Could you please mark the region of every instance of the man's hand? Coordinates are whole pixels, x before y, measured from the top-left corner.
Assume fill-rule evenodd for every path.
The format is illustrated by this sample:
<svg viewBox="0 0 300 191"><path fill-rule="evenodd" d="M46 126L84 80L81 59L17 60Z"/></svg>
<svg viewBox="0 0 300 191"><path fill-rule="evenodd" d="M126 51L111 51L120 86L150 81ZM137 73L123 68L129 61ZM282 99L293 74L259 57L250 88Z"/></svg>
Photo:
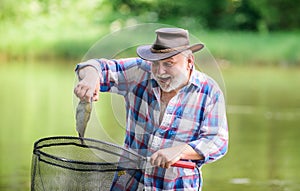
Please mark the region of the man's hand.
<svg viewBox="0 0 300 191"><path fill-rule="evenodd" d="M92 67L88 66L79 70L78 75L80 81L78 83L75 87L74 90L74 94L79 98L82 100L85 100L89 102L92 101L96 101L99 99L100 81L99 75L96 69Z"/></svg>
<svg viewBox="0 0 300 191"><path fill-rule="evenodd" d="M203 159L203 156L199 155L192 147L187 144L184 144L180 145L168 148L158 150L151 156L150 161L151 165L155 166L159 166L163 168L168 168L173 164L181 159L194 160L199 160Z"/></svg>
<svg viewBox="0 0 300 191"><path fill-rule="evenodd" d="M151 156L150 161L151 165L155 166L159 166L163 168L168 168L173 164L182 158L182 154L188 145L184 144L183 145L162 149L161 149L157 151Z"/></svg>

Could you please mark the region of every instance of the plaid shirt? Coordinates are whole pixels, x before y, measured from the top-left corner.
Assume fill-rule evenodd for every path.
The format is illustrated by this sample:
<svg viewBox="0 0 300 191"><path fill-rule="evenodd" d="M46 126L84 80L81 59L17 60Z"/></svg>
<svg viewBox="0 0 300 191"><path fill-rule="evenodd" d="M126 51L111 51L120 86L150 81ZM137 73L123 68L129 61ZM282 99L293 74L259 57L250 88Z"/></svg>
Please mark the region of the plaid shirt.
<svg viewBox="0 0 300 191"><path fill-rule="evenodd" d="M201 172L201 166L206 163L212 162L220 158L226 153L228 145L228 135L224 96L217 84L209 77L203 73L193 69L190 79L188 84L179 91L170 101L166 109L161 123L159 125L160 107L160 97L161 91L159 85L154 79L151 72L151 63L139 58L127 58L129 59L111 60L102 59L96 60L91 60L78 64L77 69L87 65L95 67L101 75L100 84L101 86L100 91L105 92L109 91L123 95L126 102L126 110L127 114L126 127L125 147L132 149L141 155L149 157L157 150L174 146L184 143L188 143L195 151L204 157L204 160L193 161L198 165L194 170L174 167L167 169L158 167L152 168L146 168L144 172L135 173L126 186L126 190L162 190L168 191L175 190L201 190L202 183ZM116 184L113 190L118 190L118 184Z"/></svg>

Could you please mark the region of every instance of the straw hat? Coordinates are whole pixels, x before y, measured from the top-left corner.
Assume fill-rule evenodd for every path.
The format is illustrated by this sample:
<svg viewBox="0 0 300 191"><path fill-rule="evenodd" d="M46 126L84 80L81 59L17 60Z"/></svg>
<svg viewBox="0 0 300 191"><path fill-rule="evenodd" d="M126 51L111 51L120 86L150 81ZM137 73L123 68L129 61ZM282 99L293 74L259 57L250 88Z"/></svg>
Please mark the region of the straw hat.
<svg viewBox="0 0 300 191"><path fill-rule="evenodd" d="M162 60L171 57L184 51L189 49L193 52L195 52L200 50L205 46L201 43L192 45L189 44L189 38L188 31L180 28L160 28L155 31L157 36L155 42L151 45L143 45L138 47L137 49L137 53L139 57L146 60L153 61Z"/></svg>

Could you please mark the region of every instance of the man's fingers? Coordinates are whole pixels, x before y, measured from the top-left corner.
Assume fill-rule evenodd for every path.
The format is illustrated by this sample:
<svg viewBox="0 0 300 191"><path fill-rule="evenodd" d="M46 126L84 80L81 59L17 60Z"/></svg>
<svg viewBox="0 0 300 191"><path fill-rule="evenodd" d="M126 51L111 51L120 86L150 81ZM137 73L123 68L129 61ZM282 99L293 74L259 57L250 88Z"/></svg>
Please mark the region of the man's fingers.
<svg viewBox="0 0 300 191"><path fill-rule="evenodd" d="M155 157L155 153L151 156L150 160L150 164L153 166L154 166Z"/></svg>
<svg viewBox="0 0 300 191"><path fill-rule="evenodd" d="M161 157L157 157L153 162L153 164L151 165L156 166L160 166L160 167L164 166L164 165L163 161Z"/></svg>
<svg viewBox="0 0 300 191"><path fill-rule="evenodd" d="M80 86L76 85L76 87L74 89L74 93L78 98L80 93L81 87Z"/></svg>
<svg viewBox="0 0 300 191"><path fill-rule="evenodd" d="M92 100L94 101L98 101L99 99L99 91L98 91L94 92L94 94Z"/></svg>
<svg viewBox="0 0 300 191"><path fill-rule="evenodd" d="M94 91L93 94L92 100L94 101L98 101L99 99L100 84L98 83L96 83L96 86Z"/></svg>
<svg viewBox="0 0 300 191"><path fill-rule="evenodd" d="M171 163L170 162L166 162L168 163L165 163L165 167L163 168L170 168L171 167Z"/></svg>
<svg viewBox="0 0 300 191"><path fill-rule="evenodd" d="M99 99L99 93L98 93L100 89L100 82L99 75L95 69L96 68L90 67L85 67L79 70L79 78L80 80L74 89L74 93L79 99L87 101L87 102L96 101Z"/></svg>
<svg viewBox="0 0 300 191"><path fill-rule="evenodd" d="M150 162L152 166L159 166L160 164L160 162L157 152L153 154L150 159Z"/></svg>
<svg viewBox="0 0 300 191"><path fill-rule="evenodd" d="M88 102L89 102L92 100L90 99L94 97L94 90L93 90L90 88L88 88L85 94L84 99Z"/></svg>
<svg viewBox="0 0 300 191"><path fill-rule="evenodd" d="M84 96L86 92L86 91L82 86L78 85L77 86L74 90L75 95L79 98L82 99Z"/></svg>
<svg viewBox="0 0 300 191"><path fill-rule="evenodd" d="M153 154L150 159L150 162L152 166L158 166L162 168L169 168L170 166L170 164L168 164L166 158L158 152L157 152Z"/></svg>
<svg viewBox="0 0 300 191"><path fill-rule="evenodd" d="M150 161L153 166L159 166L163 168L170 168L172 164L173 164L179 160L180 160L180 154L182 149L181 149L177 147L171 147L173 148L169 148L161 149L157 151L151 156Z"/></svg>
<svg viewBox="0 0 300 191"><path fill-rule="evenodd" d="M74 92L76 96L82 100L90 101L93 96L93 92L92 88L84 84L79 82L77 86L75 87Z"/></svg>

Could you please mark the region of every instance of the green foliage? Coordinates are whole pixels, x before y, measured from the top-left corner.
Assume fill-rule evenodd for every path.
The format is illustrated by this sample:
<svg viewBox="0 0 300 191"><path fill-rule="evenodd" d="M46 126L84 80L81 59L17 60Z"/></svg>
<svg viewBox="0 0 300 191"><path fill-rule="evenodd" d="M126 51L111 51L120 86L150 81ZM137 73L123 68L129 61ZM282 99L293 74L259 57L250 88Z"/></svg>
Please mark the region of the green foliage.
<svg viewBox="0 0 300 191"><path fill-rule="evenodd" d="M251 2L255 8L259 13L261 17L260 25L264 25L271 30L282 30L295 29L299 29L300 21L300 16L299 14L300 10L299 1L289 0L262 0L258 1L251 1Z"/></svg>
<svg viewBox="0 0 300 191"><path fill-rule="evenodd" d="M90 1L68 0L61 1L59 0L22 0L16 1L4 0L0 0L0 20L10 20L22 22L26 19L34 19L43 15L54 16L71 13L77 13L76 17L89 17L90 21L98 23L104 20L108 21L112 21L118 18L127 19L134 16L140 22L147 22L170 21L176 25L184 23L190 27L195 26L200 26L207 29L255 30L257 31L299 29L300 23L300 9L299 2L292 0L263 0L259 1L247 0L220 0L216 1L190 0L186 1L180 0L176 1L164 0L98 0Z"/></svg>
<svg viewBox="0 0 300 191"><path fill-rule="evenodd" d="M300 23L300 15L299 17L300 7L298 2L293 0L263 0L259 1L243 0L228 0L208 1L190 0L186 1L154 0L105 0L111 3L114 10L120 13L122 17L134 16L143 21L155 20L164 21L173 21L175 25L189 21L190 27L195 26L201 26L207 29L220 29L261 31L272 30L278 30L299 29ZM147 14L153 18L145 18L141 16Z"/></svg>
<svg viewBox="0 0 300 191"><path fill-rule="evenodd" d="M299 7L294 0L263 0L259 1L243 0L230 0L208 1L195 0L183 1L155 0L95 0L91 1L69 0L22 0L18 1L0 0L0 20L1 24L0 31L0 59L20 58L70 58L79 60L95 42L110 32L129 26L141 23L163 23L189 29L191 33L204 42L216 58L229 61L233 63L255 63L293 65L300 64L300 55L299 32L296 32L299 28ZM295 29L295 32L286 32L289 29ZM277 32L285 29L285 32Z"/></svg>
<svg viewBox="0 0 300 191"><path fill-rule="evenodd" d="M228 32L220 31L209 31L207 32L196 32L199 34L198 38L203 41L212 53L217 59L222 59L233 64L250 65L271 65L292 66L299 65L300 61L300 46L298 42L300 41L300 37L299 32L273 32L266 34L260 34L253 32L240 32L226 31Z"/></svg>

